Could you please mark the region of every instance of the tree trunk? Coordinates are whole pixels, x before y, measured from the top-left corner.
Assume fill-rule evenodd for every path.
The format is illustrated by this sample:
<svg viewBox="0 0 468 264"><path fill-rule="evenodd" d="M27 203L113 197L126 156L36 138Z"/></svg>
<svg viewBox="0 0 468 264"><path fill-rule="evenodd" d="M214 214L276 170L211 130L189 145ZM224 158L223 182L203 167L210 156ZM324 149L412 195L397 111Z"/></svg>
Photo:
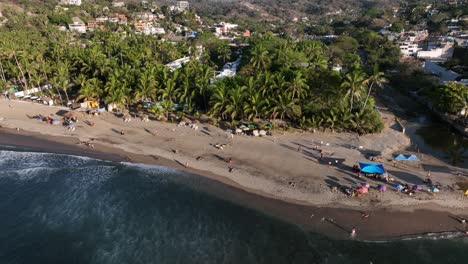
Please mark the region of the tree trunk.
<svg viewBox="0 0 468 264"><path fill-rule="evenodd" d="M55 89L59 97L61 105L63 105L63 99L61 94L60 91L56 85L52 85L55 86Z"/></svg>
<svg viewBox="0 0 468 264"><path fill-rule="evenodd" d="M68 105L68 102L70 102L68 94L65 88L63 89L66 96L67 102Z"/></svg>
<svg viewBox="0 0 468 264"><path fill-rule="evenodd" d="M365 100L364 105L361 111L362 114L365 108L366 108L368 99L369 97L374 84L374 82L372 82L368 90L368 92Z"/></svg>
<svg viewBox="0 0 468 264"><path fill-rule="evenodd" d="M14 56L17 66L19 69L22 75L22 79L23 78L21 81L23 84L26 91L27 89L27 84L24 80L25 80L25 75L21 67L17 58L16 53L14 53Z"/></svg>
<svg viewBox="0 0 468 264"><path fill-rule="evenodd" d="M6 82L6 78L4 72L3 66L0 60L0 67L1 73L1 77L4 82Z"/></svg>

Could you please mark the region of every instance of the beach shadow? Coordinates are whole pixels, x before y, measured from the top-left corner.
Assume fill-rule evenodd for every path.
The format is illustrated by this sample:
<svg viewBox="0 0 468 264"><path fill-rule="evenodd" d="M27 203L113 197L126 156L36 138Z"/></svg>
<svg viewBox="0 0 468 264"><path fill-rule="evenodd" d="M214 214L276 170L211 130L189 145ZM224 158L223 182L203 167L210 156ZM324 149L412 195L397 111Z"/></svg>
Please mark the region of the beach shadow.
<svg viewBox="0 0 468 264"><path fill-rule="evenodd" d="M351 171L348 169L343 169L339 167L338 166L337 171L344 174L348 176L350 176L354 178L359 178L356 176L356 172Z"/></svg>
<svg viewBox="0 0 468 264"><path fill-rule="evenodd" d="M342 186L338 183L338 182L327 179L326 178L325 182L329 188L336 187L338 188Z"/></svg>
<svg viewBox="0 0 468 264"><path fill-rule="evenodd" d="M320 163L318 161L311 158L305 157L303 158L305 159L316 163Z"/></svg>
<svg viewBox="0 0 468 264"><path fill-rule="evenodd" d="M356 149L356 147L350 144L347 144L343 143L341 144L337 144L337 146L349 149Z"/></svg>
<svg viewBox="0 0 468 264"><path fill-rule="evenodd" d="M145 131L150 134L154 136L156 134L154 133L148 129L146 128L144 128L144 132Z"/></svg>
<svg viewBox="0 0 468 264"><path fill-rule="evenodd" d="M363 149L359 149L359 148L357 149L361 154L362 155L367 158L371 157L380 156L381 154L382 153L378 151Z"/></svg>
<svg viewBox="0 0 468 264"><path fill-rule="evenodd" d="M326 221L331 224L338 228L339 229L347 233L351 233L351 230L349 230L335 222L336 221L333 221L327 218Z"/></svg>
<svg viewBox="0 0 468 264"><path fill-rule="evenodd" d="M399 179L402 181L412 184L418 184L418 185L422 184L423 181L424 180L419 177L413 174L401 171L388 171L390 175Z"/></svg>
<svg viewBox="0 0 468 264"><path fill-rule="evenodd" d="M312 157L318 159L319 157L318 153L313 153L309 151L305 150L303 150L303 154L307 156Z"/></svg>
<svg viewBox="0 0 468 264"><path fill-rule="evenodd" d="M183 167L187 167L184 163L176 159L174 159L174 161Z"/></svg>
<svg viewBox="0 0 468 264"><path fill-rule="evenodd" d="M227 160L225 158L220 156L221 155L213 154L214 157L221 161L225 162Z"/></svg>
<svg viewBox="0 0 468 264"><path fill-rule="evenodd" d="M403 132L403 130L401 126L397 123L396 122L394 123L389 127L392 129L399 132Z"/></svg>
<svg viewBox="0 0 468 264"><path fill-rule="evenodd" d="M208 132L204 130L201 130L202 133L207 135L210 136L212 135Z"/></svg>
<svg viewBox="0 0 468 264"><path fill-rule="evenodd" d="M450 168L446 166L442 166L426 164L421 164L422 168L426 171L429 171L439 173L437 172L444 173L449 173L451 172Z"/></svg>
<svg viewBox="0 0 468 264"><path fill-rule="evenodd" d="M352 184L356 184L358 183L354 180L346 177L342 178L346 181L347 181Z"/></svg>
<svg viewBox="0 0 468 264"><path fill-rule="evenodd" d="M290 142L293 144L297 146L301 146L299 147L307 149L311 150L315 148L311 147L310 147L302 143L296 142L292 141L294 142Z"/></svg>
<svg viewBox="0 0 468 264"><path fill-rule="evenodd" d="M290 150L296 151L298 150L293 147L288 145L287 145L283 143L279 144L280 146Z"/></svg>
<svg viewBox="0 0 468 264"><path fill-rule="evenodd" d="M337 182L340 180L336 177L332 176L327 176L327 178Z"/></svg>
<svg viewBox="0 0 468 264"><path fill-rule="evenodd" d="M121 133L122 132L114 128L110 129L115 133L119 134L120 136Z"/></svg>
<svg viewBox="0 0 468 264"><path fill-rule="evenodd" d="M453 219L454 220L459 224L463 224L460 222L464 219L463 218L458 216L452 215L448 215L448 217ZM466 219L465 220L466 222Z"/></svg>
<svg viewBox="0 0 468 264"><path fill-rule="evenodd" d="M55 113L55 114L59 116L62 116L71 111L68 110L60 110Z"/></svg>

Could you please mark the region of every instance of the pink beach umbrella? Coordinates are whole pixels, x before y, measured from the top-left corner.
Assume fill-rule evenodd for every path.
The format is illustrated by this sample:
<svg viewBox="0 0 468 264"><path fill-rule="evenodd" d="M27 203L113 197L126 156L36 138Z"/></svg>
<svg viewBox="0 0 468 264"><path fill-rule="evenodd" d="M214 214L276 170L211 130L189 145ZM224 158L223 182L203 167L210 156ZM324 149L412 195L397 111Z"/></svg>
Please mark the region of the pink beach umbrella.
<svg viewBox="0 0 468 264"><path fill-rule="evenodd" d="M364 188L368 189L370 188L370 184L366 183L362 185L364 186L362 187L366 187Z"/></svg>
<svg viewBox="0 0 468 264"><path fill-rule="evenodd" d="M386 191L386 186L384 185L379 185L378 184L377 189L382 192L385 191Z"/></svg>

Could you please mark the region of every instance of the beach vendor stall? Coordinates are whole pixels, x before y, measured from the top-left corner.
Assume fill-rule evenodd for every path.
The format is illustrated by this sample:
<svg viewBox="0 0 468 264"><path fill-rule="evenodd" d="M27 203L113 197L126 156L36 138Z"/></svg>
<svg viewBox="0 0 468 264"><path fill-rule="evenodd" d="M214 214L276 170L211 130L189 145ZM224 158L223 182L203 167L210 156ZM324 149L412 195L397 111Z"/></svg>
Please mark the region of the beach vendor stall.
<svg viewBox="0 0 468 264"><path fill-rule="evenodd" d="M384 164L376 163L359 162L359 165L360 173L363 174L368 177L371 177L379 179L383 179L388 181L388 175L383 165Z"/></svg>
<svg viewBox="0 0 468 264"><path fill-rule="evenodd" d="M394 161L403 162L416 162L416 163L420 162L420 160L416 155L410 154L395 154L393 158Z"/></svg>

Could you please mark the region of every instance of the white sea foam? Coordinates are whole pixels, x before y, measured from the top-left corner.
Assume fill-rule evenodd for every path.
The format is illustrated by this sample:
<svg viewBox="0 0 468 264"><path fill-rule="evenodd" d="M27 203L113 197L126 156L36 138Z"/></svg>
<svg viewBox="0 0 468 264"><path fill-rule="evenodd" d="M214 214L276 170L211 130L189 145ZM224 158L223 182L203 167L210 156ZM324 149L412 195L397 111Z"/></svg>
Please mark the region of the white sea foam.
<svg viewBox="0 0 468 264"><path fill-rule="evenodd" d="M77 168L79 167L105 163L106 161L85 157L72 155L50 153L36 152L24 152L5 150L0 150L0 168L7 168L11 170L15 170L35 168L41 167L56 168Z"/></svg>
<svg viewBox="0 0 468 264"><path fill-rule="evenodd" d="M445 240L465 238L467 237L465 233L460 231L450 231L446 232L442 232L430 233L419 234L408 236L401 237L393 239L387 240L363 240L363 242L374 243L386 243L398 241L402 241L423 240Z"/></svg>
<svg viewBox="0 0 468 264"><path fill-rule="evenodd" d="M125 162L121 162L121 164L126 165L126 166L136 168L142 170L157 170L160 172L180 172L180 171L174 168L160 165L152 164L135 163Z"/></svg>

